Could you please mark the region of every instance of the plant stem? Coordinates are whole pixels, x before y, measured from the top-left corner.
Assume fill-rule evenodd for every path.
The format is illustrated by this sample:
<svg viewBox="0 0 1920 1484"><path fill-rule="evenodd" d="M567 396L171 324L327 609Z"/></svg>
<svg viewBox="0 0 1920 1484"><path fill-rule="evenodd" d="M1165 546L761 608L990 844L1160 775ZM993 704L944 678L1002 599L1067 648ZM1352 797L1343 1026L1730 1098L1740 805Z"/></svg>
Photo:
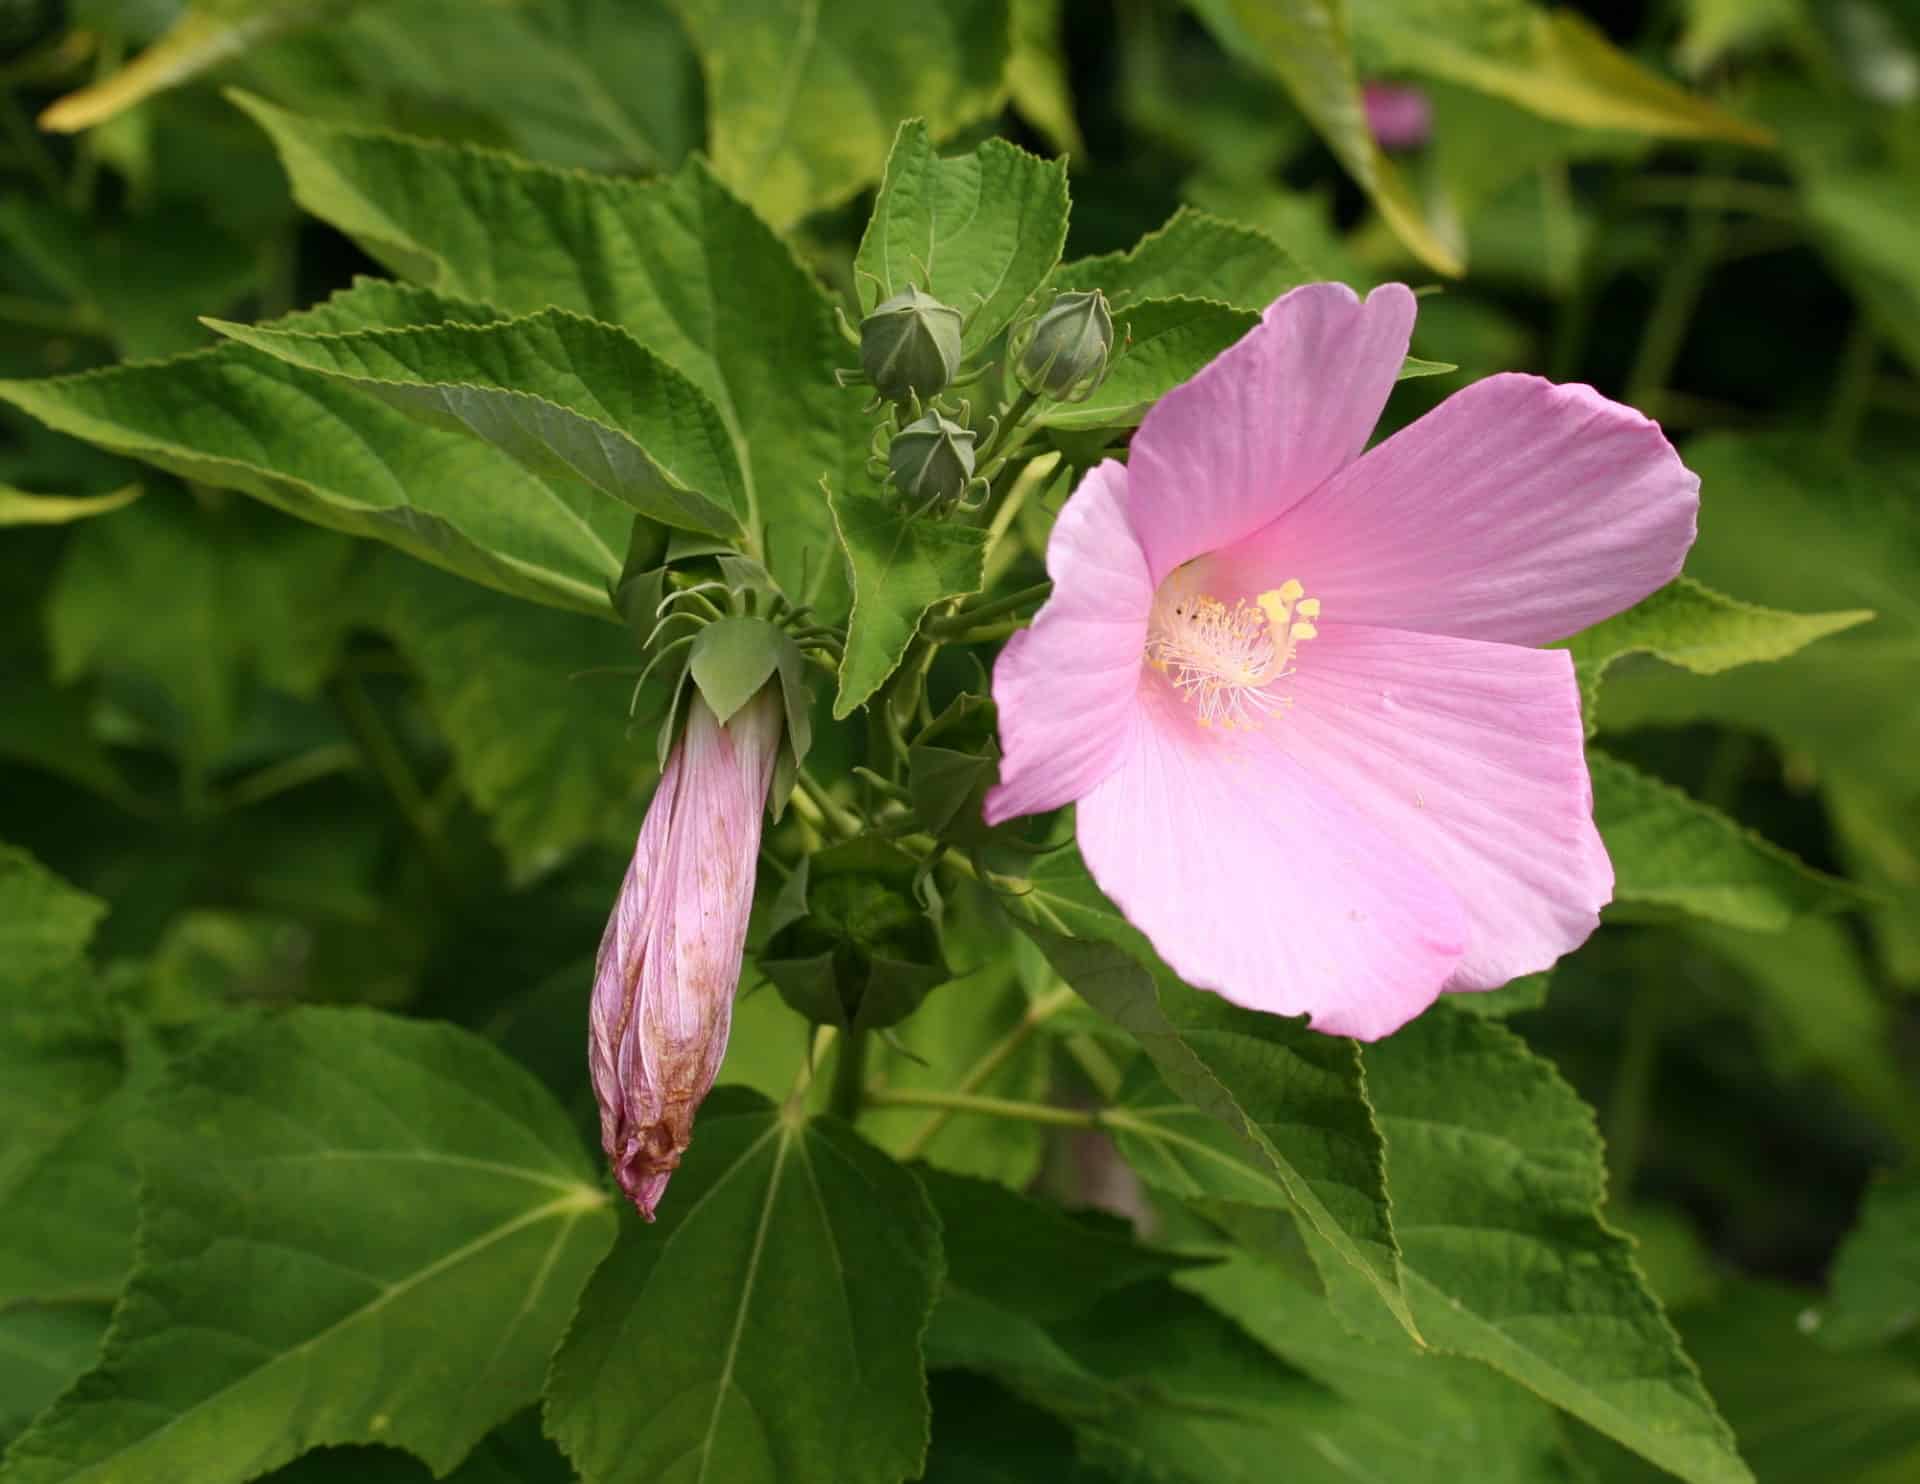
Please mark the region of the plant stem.
<svg viewBox="0 0 1920 1484"><path fill-rule="evenodd" d="M921 624L924 632L941 637L962 634L979 624L1042 602L1051 594L1053 585L1049 580L1001 597L964 607L947 615L927 619Z"/></svg>
<svg viewBox="0 0 1920 1484"><path fill-rule="evenodd" d="M1851 455L1867 413L1878 359L1878 338L1865 313L1856 315L1842 351L1833 394L1827 409L1823 438L1829 456L1844 460Z"/></svg>
<svg viewBox="0 0 1920 1484"><path fill-rule="evenodd" d="M360 749L349 742L324 744L254 771L227 788L217 802L221 808L233 809L251 806L324 777L356 769L362 760Z"/></svg>
<svg viewBox="0 0 1920 1484"><path fill-rule="evenodd" d="M450 863L445 856L432 806L384 721L349 667L340 672L331 687L335 704L347 728L424 847L431 862L441 874L450 874Z"/></svg>
<svg viewBox="0 0 1920 1484"><path fill-rule="evenodd" d="M899 1088L869 1088L866 1094L871 1106L921 1107L940 1109L949 1114L966 1113L1078 1128L1096 1128L1103 1124L1105 1116L1102 1112L1059 1107L1048 1104L934 1090ZM910 1159L917 1150L908 1149L901 1157Z"/></svg>
<svg viewBox="0 0 1920 1484"><path fill-rule="evenodd" d="M1607 1104L1607 1142L1613 1199L1622 1203L1628 1201L1644 1148L1648 1109L1658 1055L1661 1014L1660 990L1651 980L1643 978L1635 985L1627 1013L1626 1040Z"/></svg>
<svg viewBox="0 0 1920 1484"><path fill-rule="evenodd" d="M860 820L836 801L821 784L803 768L798 771L796 780L800 791L814 807L829 828L843 838L850 839L862 833L863 826Z"/></svg>
<svg viewBox="0 0 1920 1484"><path fill-rule="evenodd" d="M1689 196L1686 227L1680 245L1662 275L1635 363L1628 378L1627 401L1656 418L1659 402L1690 329L1701 294L1715 258L1722 224L1720 187L1733 184L1716 170L1693 183L1696 188Z"/></svg>
<svg viewBox="0 0 1920 1484"><path fill-rule="evenodd" d="M952 1090L957 1095L971 1095L1006 1062L1031 1036L1040 1025L1074 1002L1076 995L1069 987L1063 985L1031 1002L1023 1017L1004 1037L981 1056ZM929 1118L915 1133L903 1148L901 1157L908 1160L917 1157L945 1126L957 1109L946 1106Z"/></svg>
<svg viewBox="0 0 1920 1484"><path fill-rule="evenodd" d="M849 1123L857 1122L865 1092L864 1080L869 1036L866 1031L855 1029L842 1035L837 1053L834 1080L829 1099L828 1112Z"/></svg>

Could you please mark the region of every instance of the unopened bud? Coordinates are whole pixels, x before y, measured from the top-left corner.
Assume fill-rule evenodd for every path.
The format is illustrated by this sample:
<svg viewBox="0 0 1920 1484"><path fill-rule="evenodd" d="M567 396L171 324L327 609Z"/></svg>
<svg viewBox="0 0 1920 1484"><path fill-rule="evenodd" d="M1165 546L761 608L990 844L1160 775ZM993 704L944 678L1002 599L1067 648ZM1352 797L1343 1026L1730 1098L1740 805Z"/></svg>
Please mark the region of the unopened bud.
<svg viewBox="0 0 1920 1484"><path fill-rule="evenodd" d="M973 476L975 465L975 432L935 412L929 412L901 429L894 437L888 450L889 482L907 498L921 504L946 504L959 500Z"/></svg>
<svg viewBox="0 0 1920 1484"><path fill-rule="evenodd" d="M960 312L913 286L881 303L860 323L861 364L873 386L887 400L902 404L915 396L925 403L947 388L959 372L962 356L962 317Z"/></svg>
<svg viewBox="0 0 1920 1484"><path fill-rule="evenodd" d="M669 755L598 954L591 1005L589 1063L598 1103L604 1147L621 1188L649 1221L690 1141L695 1112L711 1088L725 1053L744 949L766 796L782 736L783 714L779 686L769 684L723 725L696 689L689 695L687 728Z"/></svg>
<svg viewBox="0 0 1920 1484"><path fill-rule="evenodd" d="M1015 352L1015 372L1022 386L1035 395L1066 402L1079 401L1092 394L1105 376L1115 334L1110 307L1100 290L1061 292L1045 311L1022 330Z"/></svg>

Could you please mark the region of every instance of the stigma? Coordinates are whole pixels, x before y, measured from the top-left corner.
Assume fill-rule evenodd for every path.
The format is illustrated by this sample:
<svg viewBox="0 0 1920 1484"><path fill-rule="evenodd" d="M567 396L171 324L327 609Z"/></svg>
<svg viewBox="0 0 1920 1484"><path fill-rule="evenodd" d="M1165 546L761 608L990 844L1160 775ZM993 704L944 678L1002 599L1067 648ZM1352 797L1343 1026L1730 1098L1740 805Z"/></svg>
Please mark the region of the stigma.
<svg viewBox="0 0 1920 1484"><path fill-rule="evenodd" d="M1192 708L1200 726L1233 729L1256 728L1290 703L1274 686L1292 672L1298 646L1315 637L1320 600L1305 596L1301 582L1291 578L1278 588L1230 604L1198 590L1176 573L1155 596L1145 656Z"/></svg>

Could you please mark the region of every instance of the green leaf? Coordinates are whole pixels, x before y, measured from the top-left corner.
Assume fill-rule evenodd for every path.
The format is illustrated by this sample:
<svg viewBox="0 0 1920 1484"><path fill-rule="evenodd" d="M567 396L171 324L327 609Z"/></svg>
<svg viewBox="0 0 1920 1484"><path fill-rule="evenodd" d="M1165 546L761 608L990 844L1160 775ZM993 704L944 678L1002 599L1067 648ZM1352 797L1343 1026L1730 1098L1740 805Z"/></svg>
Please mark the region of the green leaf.
<svg viewBox="0 0 1920 1484"><path fill-rule="evenodd" d="M964 350L970 354L993 340L1017 315L1055 267L1066 236L1069 203L1065 161L1045 162L998 138L988 139L964 157L939 158L924 120L902 123L855 260L862 310L869 312L882 300L914 284L966 315Z"/></svg>
<svg viewBox="0 0 1920 1484"><path fill-rule="evenodd" d="M351 388L297 370L236 344L173 359L36 382L0 382L0 396L55 428L203 483L241 490L315 524L380 540L469 578L534 601L606 614L606 584L616 576L631 514L587 489L544 481L475 439L428 428ZM82 529L109 533L157 502L135 505L118 520Z"/></svg>
<svg viewBox="0 0 1920 1484"><path fill-rule="evenodd" d="M1141 238L1131 250L1074 260L1057 269L1049 286L1061 290L1102 290L1117 311L1147 299L1204 298L1256 313L1287 291L1308 281L1311 275L1267 233L1184 205L1161 227Z"/></svg>
<svg viewBox="0 0 1920 1484"><path fill-rule="evenodd" d="M1462 30L1460 6L1440 0L1388 4L1378 0L1357 0L1352 9L1355 31L1390 70L1407 69L1483 91L1546 118L1590 129L1627 130L1664 138L1722 140L1764 148L1772 142L1770 133L1659 77L1616 48L1592 22L1570 9L1540 10L1514 2L1479 6L1482 17L1497 18L1492 26Z"/></svg>
<svg viewBox="0 0 1920 1484"><path fill-rule="evenodd" d="M1545 1003L1551 975L1550 971L1520 977L1497 989L1456 994L1447 1001L1449 1005L1462 1013L1499 1018L1541 1008Z"/></svg>
<svg viewBox="0 0 1920 1484"><path fill-rule="evenodd" d="M697 387L622 331L561 309L482 325L438 325L319 334L208 321L221 333L298 367L344 380L435 427L468 432L500 448L537 474L580 481L665 524L716 536L736 535L747 512L741 474L717 411Z"/></svg>
<svg viewBox="0 0 1920 1484"><path fill-rule="evenodd" d="M160 91L182 84L250 49L298 28L319 24L343 14L351 0L202 0L182 11L166 33L127 64L105 78L59 99L39 116L40 128L58 132L75 132L100 124Z"/></svg>
<svg viewBox="0 0 1920 1484"><path fill-rule="evenodd" d="M207 510L172 487L107 521L90 523L72 534L49 596L46 619L54 679L63 685L91 675L139 686L142 717L191 772L205 773L232 744L259 684L301 695L315 694L336 656L350 612L345 592L354 550L339 537L294 524L244 504Z"/></svg>
<svg viewBox="0 0 1920 1484"><path fill-rule="evenodd" d="M1084 402L1042 402L1033 417L1035 424L1073 431L1136 426L1159 396L1191 377L1258 323L1258 316L1208 299L1141 299L1115 316L1117 345L1106 378Z"/></svg>
<svg viewBox="0 0 1920 1484"><path fill-rule="evenodd" d="M1048 1044L1026 1029L1031 1001L1017 977L1015 966L1003 956L988 960L930 996L897 1033L901 1051L885 1044L869 1045L869 1063L877 1081L885 1087L946 1091L960 1084L1010 1036L1015 1043L970 1090L980 1095L1034 1101L1047 1096L1051 1074ZM862 1114L861 1128L877 1145L900 1158L918 1157L939 1168L1021 1187L1039 1172L1043 1151L1040 1129L1027 1121L961 1117L945 1119L923 1108L871 1106ZM963 910L958 899L948 904L949 949L954 910Z"/></svg>
<svg viewBox="0 0 1920 1484"><path fill-rule="evenodd" d="M638 821L638 800L652 774L653 749L648 738L629 736L629 682L579 672L634 664L632 647L624 631L572 614L529 607L392 556L374 568L370 620L387 631L421 676L427 702L452 754L454 769L469 797L486 816L516 883L528 881L589 841L631 846Z"/></svg>
<svg viewBox="0 0 1920 1484"><path fill-rule="evenodd" d="M55 496L35 494L0 484L0 526L66 524L110 513L129 505L145 491L142 485L130 484L116 491L94 496Z"/></svg>
<svg viewBox="0 0 1920 1484"><path fill-rule="evenodd" d="M1312 1450L1327 1457L1365 1462L1343 1477L1409 1484L1445 1484L1468 1478L1475 1484L1546 1484L1567 1479L1559 1424L1552 1407L1474 1362L1365 1338L1344 1327L1324 1299L1273 1268L1237 1254L1227 1260L1178 1275L1177 1284L1231 1315L1271 1352L1330 1388L1346 1405L1327 1409L1304 1436Z"/></svg>
<svg viewBox="0 0 1920 1484"><path fill-rule="evenodd" d="M68 885L19 848L0 844L0 977L0 984L23 985L79 962L106 907L103 902Z"/></svg>
<svg viewBox="0 0 1920 1484"><path fill-rule="evenodd" d="M1880 1344L1920 1327L1920 1175L1911 1172L1879 1179L1868 1187L1858 1223L1842 1244L1830 1274L1830 1300L1815 1331L1823 1343L1843 1349Z"/></svg>
<svg viewBox="0 0 1920 1484"><path fill-rule="evenodd" d="M962 1291L1043 1324L1059 1323L1092 1309L1104 1296L1133 1285L1168 1276L1205 1261L1139 1245L1121 1221L1095 1212L1067 1212L1055 1205L1025 1197L994 1183L922 1168L917 1173L940 1220L946 1264L944 1295Z"/></svg>
<svg viewBox="0 0 1920 1484"><path fill-rule="evenodd" d="M1920 654L1920 458L1883 444L1851 459L1838 459L1807 435L1715 435L1691 440L1686 455L1717 503L1689 557L1689 569L1705 582L1800 609L1873 608L1878 620L1772 664L1698 679L1661 666L1619 667L1609 676L1601 722L1610 729L1715 720L1772 737L1816 766L1852 873L1891 900L1874 925L1890 967L1909 983L1920 978L1912 927L1920 918L1920 881L1912 861L1913 822L1920 822L1920 692L1911 683Z"/></svg>
<svg viewBox="0 0 1920 1484"><path fill-rule="evenodd" d="M1367 1083L1386 1141L1387 1175L1408 1298L1421 1333L1436 1350L1478 1359L1693 1484L1752 1480L1680 1343L1634 1265L1629 1243L1601 1223L1605 1170L1593 1115L1548 1064L1497 1023L1441 1009L1364 1050ZM1340 1311L1365 1334L1384 1335L1363 1295L1355 1299L1343 1266L1319 1264Z"/></svg>
<svg viewBox="0 0 1920 1484"><path fill-rule="evenodd" d="M1774 1074L1786 1082L1814 1075L1834 1080L1910 1148L1920 1149L1920 1098L1898 1052L1898 1019L1874 983L1858 945L1842 924L1808 917L1781 933L1758 934L1706 923L1688 924L1688 938L1741 972L1736 1008L1755 1025Z"/></svg>
<svg viewBox="0 0 1920 1484"><path fill-rule="evenodd" d="M236 99L274 138L302 206L358 240L372 255L427 287L524 315L559 307L621 328L692 381L711 401L727 431L747 493L743 508L758 514L768 567L796 601L814 601L830 621L846 612L836 564L827 559L834 539L817 480L842 476L865 455L858 397L836 386L831 372L849 356L822 288L787 246L697 160L667 179L644 182L531 166L495 153L319 124L242 95Z"/></svg>
<svg viewBox="0 0 1920 1484"><path fill-rule="evenodd" d="M1591 735L1598 712L1601 682L1612 665L1632 655L1650 655L1698 675L1713 675L1737 666L1786 658L1819 639L1870 621L1876 615L1867 608L1815 613L1793 613L1755 605L1724 595L1684 575L1621 613L1575 635L1566 645L1573 655Z"/></svg>
<svg viewBox="0 0 1920 1484"><path fill-rule="evenodd" d="M1380 1134L1374 1124L1355 1042L1309 1031L1302 1022L1248 1011L1181 983L1162 967L1149 973L1150 951L1093 886L1077 856L1063 851L1034 873L1031 890L1012 904L1026 930L1062 979L1141 1044L1181 1104L1128 1112L1124 1128L1151 1136L1169 1162L1162 1180L1180 1192L1293 1209L1411 1332L1413 1326L1400 1280ZM1156 1167L1144 1157L1134 1162L1149 1175Z"/></svg>
<svg viewBox="0 0 1920 1484"><path fill-rule="evenodd" d="M919 116L939 138L994 112L1000 105L1009 46L1007 0L898 0L883 10L811 0L672 0L701 58L707 86L711 154L718 175L780 228L789 226L810 211L837 204L880 176L898 120Z"/></svg>
<svg viewBox="0 0 1920 1484"><path fill-rule="evenodd" d="M1338 0L1186 0L1227 51L1278 79L1400 240L1429 268L1454 277L1464 271L1458 250L1428 223L1408 186L1378 148L1368 127L1347 32L1346 7Z"/></svg>
<svg viewBox="0 0 1920 1484"><path fill-rule="evenodd" d="M1151 1480L1158 1484L1258 1484L1271 1479L1274 1458L1286 1454L1288 1481L1324 1484L1353 1477L1298 1444L1316 1419L1338 1406L1332 1397L1249 1339L1235 1324L1197 1299L1163 1283L1143 1283L1112 1293L1084 1316L1049 1327L993 1298L954 1288L944 1293L927 1338L930 1365L990 1374L1035 1405L1053 1412L1073 1429L1082 1461L1125 1480Z"/></svg>
<svg viewBox="0 0 1920 1484"><path fill-rule="evenodd" d="M1615 898L1618 902L1673 909L1692 917L1754 931L1781 931L1803 914L1857 909L1871 899L1847 880L1820 872L1711 807L1605 753L1590 748L1587 759L1593 785L1595 817L1616 869Z"/></svg>
<svg viewBox="0 0 1920 1484"><path fill-rule="evenodd" d="M0 1227L0 1449L93 1362L116 1292L132 1257L135 1216L134 1173L125 1133L144 1080L133 1076L125 1030L84 966L83 955L105 905L68 885L15 847L0 845L0 1120L9 1132L0 1145L0 1201L10 1216Z"/></svg>
<svg viewBox="0 0 1920 1484"><path fill-rule="evenodd" d="M1679 1317L1680 1329L1740 1438L1758 1476L1769 1484L1904 1484L1920 1471L1920 1364L1911 1352L1898 1349L1834 1351L1816 1343L1803 1328L1811 1297L1776 1284L1747 1281L1711 1308L1690 1310ZM1608 1469L1608 1480L1654 1480L1651 1470Z"/></svg>
<svg viewBox="0 0 1920 1484"><path fill-rule="evenodd" d="M651 1228L629 1213L619 1244L592 1281L554 1363L548 1387L547 1426L589 1484L619 1484L668 1478L699 1484L893 1484L920 1471L929 1419L918 1343L942 1276L938 1224L915 1178L834 1121L800 1119L740 1090L724 1090L704 1105L696 1138Z"/></svg>
<svg viewBox="0 0 1920 1484"><path fill-rule="evenodd" d="M379 1441L408 1449L442 1473L538 1390L547 1358L587 1274L610 1240L614 1220L568 1119L532 1078L478 1038L454 1028L357 1012L302 1010L222 1038L180 1068L151 1120L143 1164L140 1264L116 1313L103 1360L16 1442L7 1459L7 1484L191 1477L206 1484L246 1480L318 1444Z"/></svg>
<svg viewBox="0 0 1920 1484"><path fill-rule="evenodd" d="M846 649L839 668L839 685L833 713L837 720L849 716L881 687L899 664L924 615L939 602L978 592L984 584L985 529L913 515L879 498L827 492L853 596Z"/></svg>
<svg viewBox="0 0 1920 1484"><path fill-rule="evenodd" d="M1074 111L1063 34L1062 0L1010 0L1011 51L1005 75L1012 108L1055 149L1063 154L1082 155L1085 147Z"/></svg>

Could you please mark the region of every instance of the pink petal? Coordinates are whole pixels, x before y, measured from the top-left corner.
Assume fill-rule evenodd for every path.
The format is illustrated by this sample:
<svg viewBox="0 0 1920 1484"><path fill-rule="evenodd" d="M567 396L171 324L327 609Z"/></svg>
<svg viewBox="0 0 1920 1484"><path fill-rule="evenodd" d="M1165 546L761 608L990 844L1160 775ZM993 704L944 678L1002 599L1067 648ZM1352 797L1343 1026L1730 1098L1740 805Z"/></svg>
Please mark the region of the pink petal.
<svg viewBox="0 0 1920 1484"><path fill-rule="evenodd" d="M1191 712L1157 676L1144 680L1127 758L1078 806L1079 845L1094 877L1181 978L1250 1009L1286 1015L1310 1014L1316 1030L1373 1039L1388 1033L1430 1005L1452 972L1465 943L1466 917L1453 889L1285 753L1257 743L1261 734L1200 728Z"/></svg>
<svg viewBox="0 0 1920 1484"><path fill-rule="evenodd" d="M1294 704L1257 736L1317 776L1453 887L1466 907L1470 937L1448 990L1487 989L1546 967L1588 938L1612 892L1613 872L1593 819L1576 683L1569 655L1564 653L1328 622L1302 650L1288 685Z"/></svg>
<svg viewBox="0 0 1920 1484"><path fill-rule="evenodd" d="M1297 288L1268 307L1260 324L1191 379L1163 396L1146 416L1130 447L1127 511L1156 585L1177 565L1238 541L1289 509L1359 455L1380 415L1406 354L1415 312L1412 292L1398 283L1378 287L1363 304L1344 284L1318 283Z"/></svg>
<svg viewBox="0 0 1920 1484"><path fill-rule="evenodd" d="M1002 750L999 784L988 793L983 813L989 824L1057 808L1086 794L1117 766L1135 700L1152 597L1145 561L1123 513L1129 472L1109 460L1090 470L1060 513L1047 548L1047 568L1055 589L1031 626L1010 637L995 666L993 684Z"/></svg>
<svg viewBox="0 0 1920 1484"><path fill-rule="evenodd" d="M1654 422L1582 385L1556 385L1526 374L1501 374L1477 382L1365 455L1288 515L1229 554L1233 578L1252 591L1296 575L1321 600L1327 619L1531 646L1562 638L1635 603L1676 576L1695 533L1699 486Z"/></svg>

